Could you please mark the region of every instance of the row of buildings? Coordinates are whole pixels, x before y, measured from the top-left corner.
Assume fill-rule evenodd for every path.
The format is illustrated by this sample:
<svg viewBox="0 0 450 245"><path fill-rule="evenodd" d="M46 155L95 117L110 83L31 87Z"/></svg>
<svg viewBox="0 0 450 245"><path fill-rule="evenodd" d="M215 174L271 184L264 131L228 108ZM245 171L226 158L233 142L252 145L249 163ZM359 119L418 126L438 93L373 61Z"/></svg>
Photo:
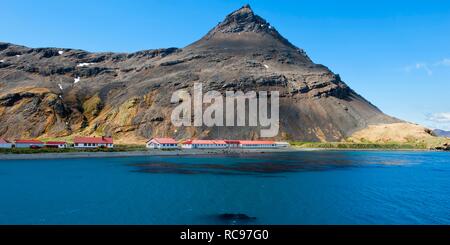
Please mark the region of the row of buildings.
<svg viewBox="0 0 450 245"><path fill-rule="evenodd" d="M0 148L66 148L70 147L79 148L113 148L114 146L113 139L110 137L75 137L73 145L68 143L64 141L49 141L45 142L38 140L25 140L21 139L11 142L4 139L0 138Z"/></svg>
<svg viewBox="0 0 450 245"><path fill-rule="evenodd" d="M265 141L239 140L187 140L178 142L171 138L153 138L146 143L147 148L152 149L176 149L180 148L187 149L215 149L238 148L242 148L246 149L255 148L277 148L288 147L289 143L285 142Z"/></svg>
<svg viewBox="0 0 450 245"><path fill-rule="evenodd" d="M153 138L146 143L146 147L150 149L215 149L240 148L248 149L253 148L277 148L288 147L290 143L284 142L267 141L255 140L257 141L249 140L193 140L177 141L171 138ZM0 148L66 148L70 147L79 148L114 148L114 143L112 137L75 137L73 145L63 141L49 141L45 142L37 140L15 140L14 142L10 142L4 139L0 138Z"/></svg>

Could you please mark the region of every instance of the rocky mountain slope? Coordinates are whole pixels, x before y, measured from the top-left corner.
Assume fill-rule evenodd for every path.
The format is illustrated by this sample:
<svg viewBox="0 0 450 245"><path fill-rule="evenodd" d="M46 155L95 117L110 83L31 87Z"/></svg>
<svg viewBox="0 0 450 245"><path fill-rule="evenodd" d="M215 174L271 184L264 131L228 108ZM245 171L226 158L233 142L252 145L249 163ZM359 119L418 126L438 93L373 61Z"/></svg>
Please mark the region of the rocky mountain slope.
<svg viewBox="0 0 450 245"><path fill-rule="evenodd" d="M450 131L442 130L438 129L434 129L436 130L433 130L433 134L440 137L445 137L450 138Z"/></svg>
<svg viewBox="0 0 450 245"><path fill-rule="evenodd" d="M324 66L313 63L303 50L296 47L283 37L266 21L253 13L249 6L245 6L229 15L198 41L182 49L174 48L141 51L134 53L92 53L81 50L56 48L31 48L0 42L0 138L53 138L77 135L111 135L119 142L141 142L152 136L171 136L177 138L240 138L259 139L260 127L174 127L170 120L171 111L177 105L170 103L171 94L176 90L184 88L190 90L194 83L203 83L203 91L214 89L222 92L230 90L280 91L280 132L276 139L288 139L308 141L338 141L371 124L400 122L399 120L386 115L346 85L339 76Z"/></svg>

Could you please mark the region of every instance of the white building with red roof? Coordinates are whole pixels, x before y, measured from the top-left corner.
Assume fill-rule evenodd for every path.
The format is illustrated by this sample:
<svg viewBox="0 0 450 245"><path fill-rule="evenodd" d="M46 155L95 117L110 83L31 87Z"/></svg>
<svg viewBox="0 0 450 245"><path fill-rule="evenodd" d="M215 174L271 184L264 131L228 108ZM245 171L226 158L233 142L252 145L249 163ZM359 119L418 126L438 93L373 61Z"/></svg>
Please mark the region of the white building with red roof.
<svg viewBox="0 0 450 245"><path fill-rule="evenodd" d="M44 142L37 140L26 140L18 139L20 140L15 140L15 147L18 148L40 148L44 147Z"/></svg>
<svg viewBox="0 0 450 245"><path fill-rule="evenodd" d="M240 140L225 140L225 141L227 144L229 148L239 148Z"/></svg>
<svg viewBox="0 0 450 245"><path fill-rule="evenodd" d="M241 140L239 144L239 147L242 148L276 148L278 147L275 141L269 141L251 140Z"/></svg>
<svg viewBox="0 0 450 245"><path fill-rule="evenodd" d="M50 148L67 148L67 143L64 141L49 141L45 143L45 147Z"/></svg>
<svg viewBox="0 0 450 245"><path fill-rule="evenodd" d="M104 137L75 137L74 140L74 147L77 148L112 148L114 147L113 138L111 137L106 137L102 136Z"/></svg>
<svg viewBox="0 0 450 245"><path fill-rule="evenodd" d="M177 149L178 147L178 142L172 138L153 138L146 143L146 147L150 149Z"/></svg>
<svg viewBox="0 0 450 245"><path fill-rule="evenodd" d="M0 138L0 148L8 149L12 148L12 143L2 138Z"/></svg>
<svg viewBox="0 0 450 245"><path fill-rule="evenodd" d="M187 140L182 143L182 148L189 149L221 149L228 148L228 144L223 140Z"/></svg>

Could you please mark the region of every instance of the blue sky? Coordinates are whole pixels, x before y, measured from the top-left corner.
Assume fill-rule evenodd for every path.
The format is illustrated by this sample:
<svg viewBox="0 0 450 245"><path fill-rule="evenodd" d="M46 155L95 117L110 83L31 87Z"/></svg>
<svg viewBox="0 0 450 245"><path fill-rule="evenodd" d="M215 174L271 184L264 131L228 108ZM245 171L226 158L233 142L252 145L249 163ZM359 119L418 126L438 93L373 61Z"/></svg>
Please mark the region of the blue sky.
<svg viewBox="0 0 450 245"><path fill-rule="evenodd" d="M68 0L64 1L48 0L33 1L29 0L0 0L0 40L33 47L54 47L77 48L93 51L131 52L136 50L170 47L183 47L200 38L229 13L247 3L251 5L254 11L275 26L279 32L297 46L304 49L314 62L326 65L336 73L355 90L388 114L427 126L450 130L450 1L441 0L383 1L240 1L236 0L170 1Z"/></svg>

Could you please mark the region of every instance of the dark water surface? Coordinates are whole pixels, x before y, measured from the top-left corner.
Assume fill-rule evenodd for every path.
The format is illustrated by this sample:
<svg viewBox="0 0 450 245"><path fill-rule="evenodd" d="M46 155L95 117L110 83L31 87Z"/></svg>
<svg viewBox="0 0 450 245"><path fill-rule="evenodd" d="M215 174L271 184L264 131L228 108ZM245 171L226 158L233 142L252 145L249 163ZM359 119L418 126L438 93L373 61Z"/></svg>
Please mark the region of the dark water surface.
<svg viewBox="0 0 450 245"><path fill-rule="evenodd" d="M143 157L90 159L34 160L0 160L0 224L236 224L442 224L450 224L450 153L440 152L327 151L230 155Z"/></svg>

